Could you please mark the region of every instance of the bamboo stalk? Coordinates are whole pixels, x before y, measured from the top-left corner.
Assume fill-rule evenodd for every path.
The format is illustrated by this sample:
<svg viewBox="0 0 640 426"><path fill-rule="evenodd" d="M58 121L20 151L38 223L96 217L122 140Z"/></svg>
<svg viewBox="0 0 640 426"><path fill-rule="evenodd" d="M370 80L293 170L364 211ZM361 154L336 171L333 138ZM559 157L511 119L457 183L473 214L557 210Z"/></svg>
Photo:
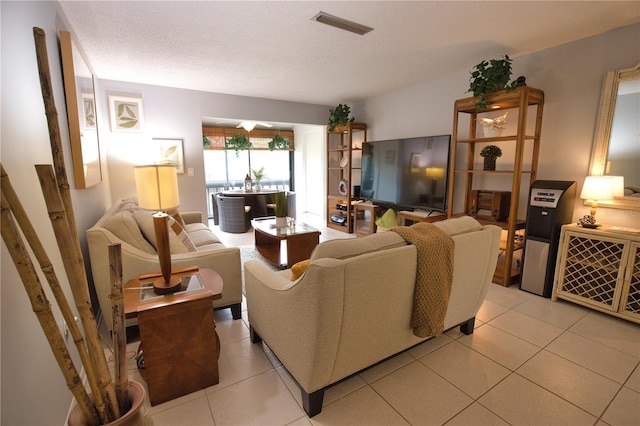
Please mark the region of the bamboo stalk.
<svg viewBox="0 0 640 426"><path fill-rule="evenodd" d="M40 182L50 218L77 309L81 319L90 356L92 360L98 380L98 385L103 395L110 421L120 418L120 413L114 388L100 339L94 315L92 310L88 288L86 272L81 254L73 250L69 253L68 248L75 246L64 206L57 188L53 168L49 165L35 165Z"/></svg>
<svg viewBox="0 0 640 426"><path fill-rule="evenodd" d="M62 199L67 215L74 244L72 245L77 252L81 253L79 241L75 224L75 218L70 193L70 186L67 178L57 112L53 92L47 52L45 32L41 28L34 27L33 30L38 68L41 88L47 120L54 168L57 182Z"/></svg>
<svg viewBox="0 0 640 426"><path fill-rule="evenodd" d="M50 304L43 290L36 271L20 235L13 217L10 213L11 208L3 194L1 200L1 234L20 276L29 297L33 310L37 317L63 375L68 387L74 396L88 424L93 425L100 424L94 405L86 391L83 385L66 346L62 335L51 310Z"/></svg>
<svg viewBox="0 0 640 426"><path fill-rule="evenodd" d="M129 408L127 359L126 354L126 340L123 291L122 286L122 265L121 244L117 243L109 245L110 280L112 285L110 299L111 299L113 323L112 338L114 342L115 386L115 390L118 403L121 412L126 412Z"/></svg>
<svg viewBox="0 0 640 426"><path fill-rule="evenodd" d="M89 384L94 396L94 402L100 421L104 423L108 422L104 402L98 386L98 382L85 343L84 339L70 306L62 289L52 264L33 227L20 201L11 184L9 177L1 163L0 164L1 191L16 221L33 252L50 287L73 339L86 373Z"/></svg>

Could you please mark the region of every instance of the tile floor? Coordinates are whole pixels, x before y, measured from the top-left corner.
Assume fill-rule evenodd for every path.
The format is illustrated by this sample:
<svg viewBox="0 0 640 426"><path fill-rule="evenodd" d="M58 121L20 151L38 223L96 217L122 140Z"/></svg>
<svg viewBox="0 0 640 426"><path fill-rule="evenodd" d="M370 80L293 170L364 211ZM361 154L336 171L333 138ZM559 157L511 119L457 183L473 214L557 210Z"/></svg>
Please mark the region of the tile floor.
<svg viewBox="0 0 640 426"><path fill-rule="evenodd" d="M394 357L327 390L325 394L323 412L309 420L302 409L299 390L287 372L264 344L253 345L249 339L246 309L241 320L233 321L228 310L216 311L215 317L221 344L219 384L154 407L147 405L147 410L155 425L407 425L640 425L640 326L562 301L555 302L521 291L515 286L507 288L492 284L486 300L477 317L475 333L467 336L454 329ZM228 245L249 246L253 244L252 232L239 235L222 234L212 225L215 233ZM344 238L346 234L324 228L320 223L323 239ZM132 361L129 377L143 383ZM138 343L133 342L128 345L132 355Z"/></svg>

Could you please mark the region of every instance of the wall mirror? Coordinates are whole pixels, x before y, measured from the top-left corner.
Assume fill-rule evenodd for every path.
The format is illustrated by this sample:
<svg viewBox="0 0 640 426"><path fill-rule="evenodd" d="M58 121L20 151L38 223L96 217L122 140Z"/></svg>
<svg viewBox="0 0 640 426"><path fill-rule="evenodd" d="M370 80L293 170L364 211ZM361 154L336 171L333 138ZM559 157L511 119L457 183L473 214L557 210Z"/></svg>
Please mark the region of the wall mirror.
<svg viewBox="0 0 640 426"><path fill-rule="evenodd" d="M623 197L617 197L612 201L598 203L607 207L636 210L640 208L640 139L640 63L634 67L626 69L611 71L606 74L603 87L590 168L590 175L623 175L625 180L625 193Z"/></svg>
<svg viewBox="0 0 640 426"><path fill-rule="evenodd" d="M66 31L60 31L60 45L68 120L70 137L73 168L75 184L77 189L85 189L99 184L102 180L98 135L94 82L93 74L86 61L73 41L70 33Z"/></svg>

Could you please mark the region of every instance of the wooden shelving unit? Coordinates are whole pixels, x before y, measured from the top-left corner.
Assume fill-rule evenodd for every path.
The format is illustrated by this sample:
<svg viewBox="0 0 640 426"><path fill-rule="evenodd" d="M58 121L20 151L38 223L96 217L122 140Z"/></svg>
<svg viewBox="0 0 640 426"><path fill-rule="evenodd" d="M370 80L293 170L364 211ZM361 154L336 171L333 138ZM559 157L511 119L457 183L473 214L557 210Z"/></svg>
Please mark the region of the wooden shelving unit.
<svg viewBox="0 0 640 426"><path fill-rule="evenodd" d="M333 131L327 133L327 227L350 233L354 232L354 206L357 200L353 195L354 185L359 185L361 153L361 144L366 141L366 131L367 127L365 123L350 122L345 125L337 125ZM331 219L338 216L344 220L340 223Z"/></svg>
<svg viewBox="0 0 640 426"><path fill-rule="evenodd" d="M498 222L480 220L481 223L491 223L502 227L506 232L506 240L504 244L504 263L497 266L493 281L506 287L520 280L520 268L512 267L514 250L520 250L522 246L518 240L517 231L524 229L525 220L517 217L518 213L522 180L528 179L528 187L536 180L544 99L544 94L541 90L526 86L522 86L513 90L503 91L487 96L489 107L481 110L475 110L476 98L472 97L456 100L454 104L454 114L450 164L450 175L448 201L448 218L468 214L471 200L471 193L473 189L488 190L496 189L474 187L474 178L487 177L511 180L511 193L508 218L504 221ZM494 137L479 137L477 133L478 125L476 119L496 110L500 112L511 111L508 121L517 123L514 131L508 134ZM510 161L505 155L499 159L502 165L509 161L513 168L490 171L482 170L482 164L475 161L480 158L478 154L483 146L490 143L507 148L512 144L514 153ZM453 212L456 179L464 179L464 211ZM467 148L465 167L456 168L456 155L464 144ZM529 106L535 108L535 119L531 125L532 129L527 129ZM460 120L464 116L468 117L468 135L460 136L461 127L466 120ZM530 167L524 170L525 151Z"/></svg>

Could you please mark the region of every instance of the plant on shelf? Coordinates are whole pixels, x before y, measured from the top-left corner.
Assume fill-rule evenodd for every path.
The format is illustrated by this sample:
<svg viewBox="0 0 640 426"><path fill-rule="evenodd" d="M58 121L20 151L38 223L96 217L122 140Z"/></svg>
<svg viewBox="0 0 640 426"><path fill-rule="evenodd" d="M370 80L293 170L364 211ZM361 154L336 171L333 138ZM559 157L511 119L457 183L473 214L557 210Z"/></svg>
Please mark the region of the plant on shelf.
<svg viewBox="0 0 640 426"><path fill-rule="evenodd" d="M328 131L331 132L334 130L337 125L344 125L355 120L354 117L349 118L350 111L350 107L346 105L340 104L335 108L330 108L330 115L328 121Z"/></svg>
<svg viewBox="0 0 640 426"><path fill-rule="evenodd" d="M494 145L486 145L480 152L480 156L484 158L484 170L495 170L496 163L496 159L502 155L502 150L498 146Z"/></svg>
<svg viewBox="0 0 640 426"><path fill-rule="evenodd" d="M253 146L247 135L237 134L230 138L225 141L225 149L234 149L236 153L237 158L240 150L248 150L253 148Z"/></svg>
<svg viewBox="0 0 640 426"><path fill-rule="evenodd" d="M211 141L205 136L203 136L203 147L204 149L209 148L212 146Z"/></svg>
<svg viewBox="0 0 640 426"><path fill-rule="evenodd" d="M273 151L275 149L287 149L289 146L289 142L284 138L280 135L275 135L271 141L269 141L268 146L269 150Z"/></svg>
<svg viewBox="0 0 640 426"><path fill-rule="evenodd" d="M509 82L512 72L511 65L512 61L507 54L503 59L492 59L488 61L484 60L475 66L473 71L470 72L470 89L466 92L472 92L474 96L478 98L475 106L476 110L486 109L491 103L486 98L487 95L503 90L513 90L519 82L515 81Z"/></svg>

